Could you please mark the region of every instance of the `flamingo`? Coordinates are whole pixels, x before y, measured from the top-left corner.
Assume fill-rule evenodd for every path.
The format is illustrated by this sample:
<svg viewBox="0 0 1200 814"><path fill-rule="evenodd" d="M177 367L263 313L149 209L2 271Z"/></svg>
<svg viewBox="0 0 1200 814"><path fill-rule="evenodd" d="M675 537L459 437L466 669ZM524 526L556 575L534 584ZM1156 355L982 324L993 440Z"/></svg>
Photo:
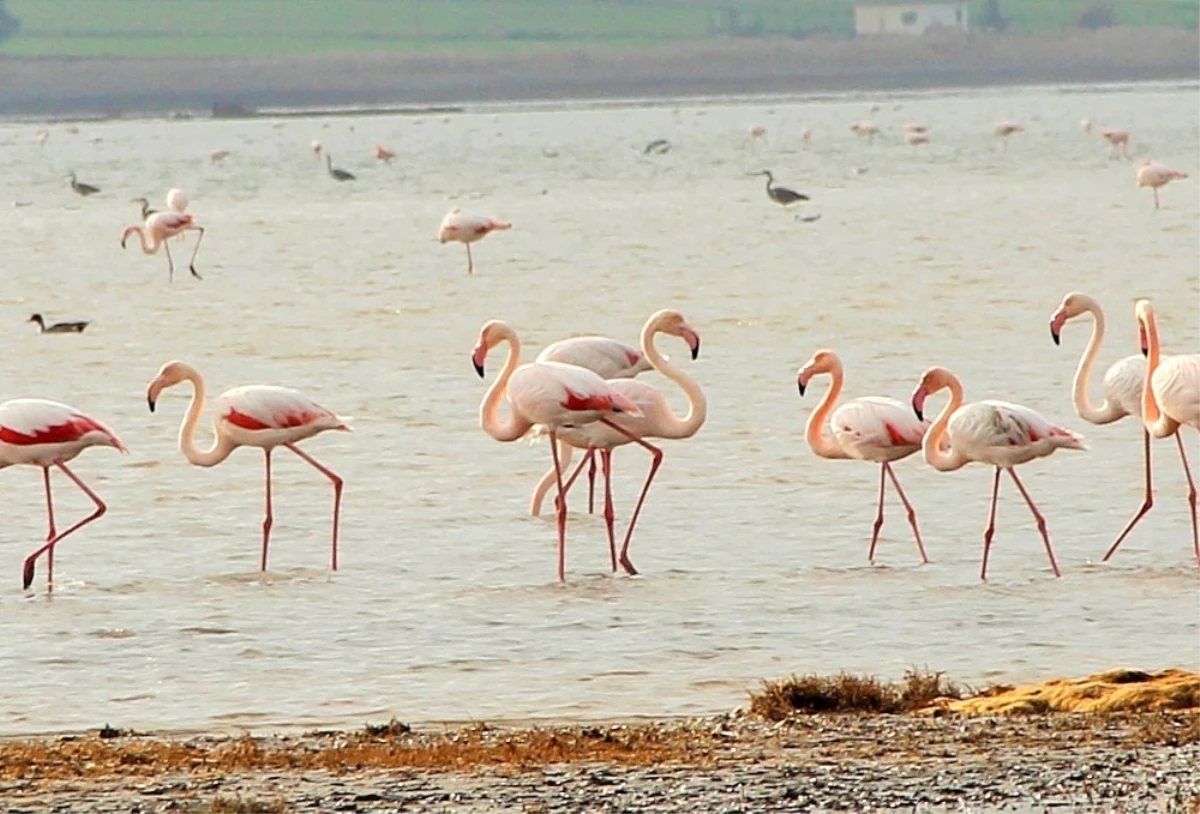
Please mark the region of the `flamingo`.
<svg viewBox="0 0 1200 814"><path fill-rule="evenodd" d="M1056 577L1061 576L1053 551L1044 518L1015 472L1015 466L1050 455L1057 449L1085 450L1082 436L1052 422L1030 408L1008 402L988 400L963 405L963 388L958 378L943 367L932 367L925 371L912 396L913 409L919 419L923 419L924 405L928 396L943 389L950 389L950 401L923 437L922 448L925 461L939 471L954 471L971 462L980 462L996 467L988 526L984 533L984 545L980 578L986 580L988 558L995 529L995 519L1001 470L1007 470L1032 512L1045 545L1051 567Z"/></svg>
<svg viewBox="0 0 1200 814"><path fill-rule="evenodd" d="M930 139L926 132L919 132L914 131L905 133L905 140L910 145L915 146L929 143Z"/></svg>
<svg viewBox="0 0 1200 814"><path fill-rule="evenodd" d="M507 222L467 213L455 206L444 216L439 229L439 241L442 245L452 240L462 243L466 246L468 261L468 273L473 274L473 262L470 244L480 240L493 231L510 229L512 224Z"/></svg>
<svg viewBox="0 0 1200 814"><path fill-rule="evenodd" d="M750 134L752 141L761 142L765 143L766 141L767 131L765 127L760 125L751 127Z"/></svg>
<svg viewBox="0 0 1200 814"><path fill-rule="evenodd" d="M47 559L47 589L52 590L55 545L65 537L102 516L108 510L104 503L66 464L90 446L109 446L127 454L127 449L112 430L104 424L67 405L44 399L22 398L0 403L0 468L21 464L39 466L43 472L48 518L48 532L46 542L25 559L23 573L23 589L28 589L34 578L37 558L45 552ZM91 499L95 506L94 512L60 533L56 530L50 480L50 466L56 466Z"/></svg>
<svg viewBox="0 0 1200 814"><path fill-rule="evenodd" d="M1085 134L1090 134L1093 129L1093 123L1092 119L1088 118L1083 118L1080 123L1081 128Z"/></svg>
<svg viewBox="0 0 1200 814"><path fill-rule="evenodd" d="M212 150L209 155L211 163L216 164L221 162L231 154L230 150L220 149Z"/></svg>
<svg viewBox="0 0 1200 814"><path fill-rule="evenodd" d="M180 214L185 213L188 207L188 201L183 191L177 188L172 188L167 192L166 199L166 203L169 210Z"/></svg>
<svg viewBox="0 0 1200 814"><path fill-rule="evenodd" d="M1144 159L1138 163L1135 175L1136 186L1140 188L1147 187L1152 188L1154 194L1155 210L1160 208L1158 189L1175 180L1189 178L1188 174L1182 171L1176 170L1148 159Z"/></svg>
<svg viewBox="0 0 1200 814"><path fill-rule="evenodd" d="M654 369L639 349L613 339L601 336L576 336L557 341L547 346L535 359L540 362L557 362L576 365L591 370L607 380L637 377L639 373ZM597 465L592 455L588 474L589 482L588 513L594 513L594 487Z"/></svg>
<svg viewBox="0 0 1200 814"><path fill-rule="evenodd" d="M856 134L859 138L867 138L869 143L873 143L874 136L878 134L879 128L874 124L867 122L857 122L851 125L850 130Z"/></svg>
<svg viewBox="0 0 1200 814"><path fill-rule="evenodd" d="M197 449L195 442L195 431L205 407L206 389L204 380L194 368L180 361L164 364L148 387L147 400L150 411L154 413L159 396L163 390L186 381L193 385L193 395L179 432L179 449L190 464L202 467L217 466L240 446L259 447L265 453L265 472L266 513L262 528L261 570L266 571L270 536L273 521L271 471L271 453L279 445L287 448L330 480L334 490L331 570L338 569L338 541L343 479L299 448L297 443L327 430L350 431L347 421L295 390L278 386L253 385L238 387L226 391L217 398L213 418L215 437L214 444L207 450Z"/></svg>
<svg viewBox="0 0 1200 814"><path fill-rule="evenodd" d="M376 144L374 147L374 154L376 159L389 163L395 158L394 152L382 145Z"/></svg>
<svg viewBox="0 0 1200 814"><path fill-rule="evenodd" d="M919 450L929 422L914 417L911 408L896 399L881 397L862 397L849 401L834 409L837 398L843 389L844 377L842 361L833 350L820 349L798 371L798 389L801 397L815 374L830 373L832 380L829 389L809 417L805 429L806 442L817 456L829 459L857 459L881 464L877 517L874 522L867 560L873 564L879 535L882 527L886 479L890 478L904 506L923 562L929 562L920 534L915 511L899 483L891 464L907 457ZM823 429L828 419L832 430L832 438L825 435Z"/></svg>
<svg viewBox="0 0 1200 814"><path fill-rule="evenodd" d="M500 374L489 388L480 406L480 427L496 441L511 442L524 436L536 425L543 425L549 434L559 496L557 519L558 545L558 579L565 583L565 537L567 510L558 445L558 434L567 425L577 426L599 421L625 432L610 421L610 417L620 414L642 415L640 409L594 372L577 366L553 362L520 363L520 342L515 331L503 321L491 320L483 326L472 356L473 365L481 378L485 375L484 365L490 349L503 342L509 343L508 357ZM507 399L512 413L506 422L499 418L499 408L501 399Z"/></svg>
<svg viewBox="0 0 1200 814"><path fill-rule="evenodd" d="M1114 159L1120 157L1129 158L1128 148L1130 136L1128 131L1115 129L1104 129L1100 134L1102 138L1110 143L1113 149L1110 157Z"/></svg>
<svg viewBox="0 0 1200 814"><path fill-rule="evenodd" d="M926 134L928 131L928 127L922 124L910 123L905 125L903 129L907 133Z"/></svg>
<svg viewBox="0 0 1200 814"><path fill-rule="evenodd" d="M120 245L124 249L130 234L137 234L144 254L155 254L161 245L168 259L169 267L169 280L173 280L174 265L167 242L168 238L181 234L186 231L198 231L199 234L189 262L189 271L196 279L202 279L193 265L205 232L205 228L195 223L195 218L192 214L172 212L156 212L146 219L144 226L134 225L126 226L123 232ZM150 242L147 244L147 234Z"/></svg>
<svg viewBox="0 0 1200 814"><path fill-rule="evenodd" d="M678 385L688 399L688 413L681 418L673 412L664 395L651 385L631 378L611 379L606 384L637 406L641 415L616 417L612 421L562 429L559 434L559 452L569 463L572 447L586 450L585 457L562 488L568 492L585 464L599 451L605 482L605 519L614 573L618 563L631 575L638 573L627 555L634 528L650 487L663 459L663 450L643 440L647 438L683 439L693 437L705 423L707 412L707 400L702 390L692 379L669 363L656 348L653 338L661 332L684 339L694 360L699 355L700 337L677 311L666 309L652 314L643 327L640 339L643 354L653 368ZM618 559L613 525L615 520L611 486L611 458L613 450L628 443L636 443L652 454L651 464L640 495L630 519ZM530 515L537 516L546 493L557 475L556 469L550 469L540 480L531 498Z"/></svg>
<svg viewBox="0 0 1200 814"><path fill-rule="evenodd" d="M1105 334L1105 315L1098 302L1083 293L1073 292L1066 295L1050 319L1051 336L1056 345L1060 343L1061 332L1066 322L1085 313L1093 316L1092 334L1081 357L1073 382L1073 401L1077 414L1084 420L1097 425L1109 424L1130 415L1140 418L1142 411L1143 382L1147 360L1140 354L1131 355L1117 361L1106 370L1103 379L1104 401L1098 405L1092 404L1088 392L1092 369ZM1107 561L1140 520L1153 506L1150 433L1144 429L1145 495L1141 506L1122 530L1103 558ZM1175 434L1186 471L1188 467L1181 435Z"/></svg>
<svg viewBox="0 0 1200 814"><path fill-rule="evenodd" d="M312 152L315 158L319 159L321 155L323 150L323 146L321 142L317 140L312 140L310 147Z"/></svg>
<svg viewBox="0 0 1200 814"><path fill-rule="evenodd" d="M812 129L808 127L801 128L800 134L802 142L807 143L811 142L812 133Z"/></svg>
<svg viewBox="0 0 1200 814"><path fill-rule="evenodd" d="M1002 143L1005 151L1007 150L1008 137L1016 133L1024 131L1024 127L1022 125L1008 121L1001 121L994 124L993 132L1002 139Z"/></svg>
<svg viewBox="0 0 1200 814"><path fill-rule="evenodd" d="M48 131L44 129L36 130L35 138L41 147L44 147L50 135Z"/></svg>
<svg viewBox="0 0 1200 814"><path fill-rule="evenodd" d="M1162 358L1155 314L1149 301L1142 299L1135 304L1135 316L1146 340L1147 363L1143 381L1141 416L1147 432L1155 438L1163 438L1173 434L1178 436L1181 426L1188 426L1200 431L1200 354L1183 354ZM1194 554L1200 564L1200 531L1196 512L1197 492L1186 458L1182 442L1179 450L1183 457L1188 486L1188 501L1190 506Z"/></svg>

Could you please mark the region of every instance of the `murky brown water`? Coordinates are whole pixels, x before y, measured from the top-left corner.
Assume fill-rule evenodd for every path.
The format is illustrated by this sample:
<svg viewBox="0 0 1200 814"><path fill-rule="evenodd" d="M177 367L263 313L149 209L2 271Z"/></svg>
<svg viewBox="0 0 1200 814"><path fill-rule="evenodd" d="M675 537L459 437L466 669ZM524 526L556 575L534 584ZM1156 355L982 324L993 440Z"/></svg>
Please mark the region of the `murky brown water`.
<svg viewBox="0 0 1200 814"><path fill-rule="evenodd" d="M759 679L796 671L869 671L890 676L923 664L970 682L1017 681L1120 665L1155 667L1196 662L1197 586L1180 468L1170 442L1157 443L1158 504L1112 564L1095 563L1140 498L1140 435L1134 422L1091 428L1073 415L1068 386L1089 326L1071 324L1059 349L1047 337L1047 319L1065 291L1083 289L1109 306L1112 330L1100 367L1133 350L1132 299L1153 297L1169 351L1197 350L1199 201L1194 180L1167 187L1162 211L1079 119L1133 129L1133 149L1194 174L1200 169L1195 85L760 101L619 109L490 109L454 117L212 122L122 122L54 127L43 149L29 124L0 126L0 201L30 202L0 219L1 395L61 398L112 423L132 451L89 450L74 465L110 504L110 514L61 546L54 599L19 591L20 561L45 533L40 478L32 468L5 469L0 604L0 731L39 731L113 723L141 728L358 722L391 714L412 720L682 713L733 707ZM610 578L600 519L572 517L566 587L554 583L553 522L525 517L529 492L548 462L546 445L497 444L476 427L484 387L467 360L482 321L505 318L535 350L578 329L631 340L652 310L678 307L704 337L701 359L686 366L708 392L711 418L694 440L671 443L632 550L641 578ZM803 443L803 423L825 387L798 399L794 371L818 346L836 347L848 367L847 395L909 395L922 369L939 362L961 374L969 397L1018 400L1085 433L1092 450L1028 465L1025 480L1044 510L1066 575L1051 579L1033 524L1011 488L1004 493L989 585L976 579L991 473L984 467L938 475L914 457L898 466L936 562L920 569L902 514L889 513L878 569L865 564L877 473L862 463L817 460ZM243 383L285 383L354 418L355 433L319 436L304 447L347 479L342 571L327 573L329 484L297 460L279 457L272 572L256 573L262 505L262 455L244 450L213 471L187 466L174 445L187 394L171 390L154 416L145 411L145 383L172 357L196 364L216 391ZM135 219L134 195L160 200L169 185L182 186L209 231L197 263L206 280L166 280L165 259L118 249L119 228ZM476 245L477 275L468 278L461 246L436 244L437 222L451 204L513 220L515 228ZM819 222L801 224L766 200L756 169L811 194ZM647 461L636 449L617 453L618 512L627 511ZM54 319L95 319L83 336L39 336L23 321L35 309ZM335 184L308 150L316 137L360 180ZM913 149L897 133L910 120L929 125L934 143ZM873 146L854 139L847 126L868 117L887 130ZM990 126L1004 117L1028 126L1001 152ZM80 200L61 178L71 169L104 192ZM64 519L89 505L66 483L58 488ZM675 144L668 155L642 157L641 145L663 136ZM391 167L369 158L375 141L397 151ZM768 127L768 146L750 144L752 125ZM206 159L217 148L233 151L222 167Z"/></svg>

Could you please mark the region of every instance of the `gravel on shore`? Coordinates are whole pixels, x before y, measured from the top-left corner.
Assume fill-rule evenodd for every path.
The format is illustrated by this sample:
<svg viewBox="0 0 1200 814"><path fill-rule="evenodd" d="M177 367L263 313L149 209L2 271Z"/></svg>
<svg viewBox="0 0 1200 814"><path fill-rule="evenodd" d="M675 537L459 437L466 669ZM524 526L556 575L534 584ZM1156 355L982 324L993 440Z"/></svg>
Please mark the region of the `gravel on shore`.
<svg viewBox="0 0 1200 814"><path fill-rule="evenodd" d="M6 812L337 812L663 812L964 811L1043 811L1061 805L1073 812L1200 812L1200 712L1189 710L1111 715L1064 714L961 717L954 715L805 715L770 723L740 711L713 717L606 724L512 728L486 725L418 731L397 723L352 731L254 737L233 735L143 736L108 731L55 738L0 742L0 796Z"/></svg>

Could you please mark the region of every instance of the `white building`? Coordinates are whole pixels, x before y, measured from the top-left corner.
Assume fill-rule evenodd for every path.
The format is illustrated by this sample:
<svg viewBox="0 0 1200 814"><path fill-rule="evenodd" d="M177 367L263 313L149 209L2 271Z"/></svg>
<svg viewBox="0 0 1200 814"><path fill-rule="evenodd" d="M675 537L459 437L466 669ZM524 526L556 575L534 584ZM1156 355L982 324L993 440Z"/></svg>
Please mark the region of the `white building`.
<svg viewBox="0 0 1200 814"><path fill-rule="evenodd" d="M855 10L855 29L858 36L898 34L919 35L939 29L948 29L966 32L968 28L968 11L966 2L955 3L874 5L856 5Z"/></svg>

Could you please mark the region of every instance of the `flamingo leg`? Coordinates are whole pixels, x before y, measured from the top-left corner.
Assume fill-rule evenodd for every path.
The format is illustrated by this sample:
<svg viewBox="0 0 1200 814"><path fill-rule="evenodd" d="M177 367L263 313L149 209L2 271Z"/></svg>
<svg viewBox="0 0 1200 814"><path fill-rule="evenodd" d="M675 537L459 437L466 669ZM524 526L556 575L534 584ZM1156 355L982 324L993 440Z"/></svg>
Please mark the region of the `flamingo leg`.
<svg viewBox="0 0 1200 814"><path fill-rule="evenodd" d="M332 482L334 491L334 497L332 527L332 539L331 570L338 571L338 542L339 536L341 503L344 483L343 479L292 443L285 443L284 446L315 468Z"/></svg>
<svg viewBox="0 0 1200 814"><path fill-rule="evenodd" d="M1061 577L1061 572L1055 558L1047 530L1045 518L1036 506L1023 484L1015 473L1015 469L1007 469L1027 503L1036 520L1038 529L1043 539L1052 569L1056 577Z"/></svg>
<svg viewBox="0 0 1200 814"><path fill-rule="evenodd" d="M585 454L585 456L575 468L562 487L565 491L569 492L588 460L594 456L595 452L595 448L589 448ZM564 457L565 461L569 463L569 455L568 450L571 448L565 443L560 441L560 455ZM558 499L556 496L555 501L556 512L558 507ZM551 475L554 470L549 471Z"/></svg>
<svg viewBox="0 0 1200 814"><path fill-rule="evenodd" d="M656 473L661 465L663 457L662 450L605 418L601 418L600 421L617 431L648 451L652 457L652 461L637 502L629 522L619 556L619 562L629 575L634 575L638 573L628 556L628 550L636 523L648 492Z"/></svg>
<svg viewBox="0 0 1200 814"><path fill-rule="evenodd" d="M602 449L600 454L603 470L605 497L604 516L610 550L611 565L613 574L617 572L617 556L614 531L615 512L613 506L611 480L611 463L612 449Z"/></svg>
<svg viewBox="0 0 1200 814"><path fill-rule="evenodd" d="M189 272L197 279L203 279L199 273L195 269L194 264L198 251L206 230L204 227L195 227L195 230L198 231L198 237L189 262ZM182 232L180 236L182 237Z"/></svg>
<svg viewBox="0 0 1200 814"><path fill-rule="evenodd" d="M1139 509L1129 521L1102 558L1102 562L1108 561L1135 526L1152 507L1153 503L1151 460L1151 437L1148 431L1143 430L1144 440L1145 484L1145 494L1143 502Z"/></svg>
<svg viewBox="0 0 1200 814"><path fill-rule="evenodd" d="M468 275L473 274L473 260L469 242L465 244L468 257Z"/></svg>
<svg viewBox="0 0 1200 814"><path fill-rule="evenodd" d="M556 502L557 515L558 549L558 573L559 581L565 583L565 536L567 515L566 494L563 487L562 470L559 456L557 438L556 434L552 429L550 433L551 447L558 489L558 498Z"/></svg>
<svg viewBox="0 0 1200 814"><path fill-rule="evenodd" d="M1154 197L1155 205L1156 210L1160 208L1158 191L1157 187L1152 187Z"/></svg>
<svg viewBox="0 0 1200 814"><path fill-rule="evenodd" d="M169 241L164 240L162 244L168 260L169 266L169 282L173 282L173 277L174 267L173 260L169 248Z"/></svg>
<svg viewBox="0 0 1200 814"><path fill-rule="evenodd" d="M924 563L928 565L929 561L920 534L915 511L898 481L893 469L888 462L884 462L883 468L890 478L906 510L909 522L913 530L918 549Z"/></svg>
<svg viewBox="0 0 1200 814"><path fill-rule="evenodd" d="M882 464L880 472L880 477L877 515L873 524L872 535L868 555L868 562L874 565L875 553L878 539L884 520L883 514L885 495L886 471L886 464Z"/></svg>
<svg viewBox="0 0 1200 814"><path fill-rule="evenodd" d="M588 473L589 485L588 510L588 514L594 514L595 480L597 472L597 466L594 454L590 456L590 464Z"/></svg>
<svg viewBox="0 0 1200 814"><path fill-rule="evenodd" d="M995 530L995 523L1001 470L997 466L995 473L988 525L984 534L984 547L980 577L982 581L986 581L986 574L991 545Z"/></svg>
<svg viewBox="0 0 1200 814"><path fill-rule="evenodd" d="M55 465L71 479L95 504L96 510L91 514L50 539L41 547L27 557L24 564L23 588L28 589L34 578L36 560L43 552L47 553L48 564L47 589L52 591L53 575L53 554L55 545L61 540L104 514L107 508L101 499L63 463L57 461ZM48 513L52 514L52 504L50 496L48 472L47 468L46 482L47 489Z"/></svg>
<svg viewBox="0 0 1200 814"><path fill-rule="evenodd" d="M1194 553L1199 564L1200 562L1200 529L1198 529L1197 506L1197 491L1186 456L1182 433L1177 431L1176 436L1188 486L1188 501L1190 510Z"/></svg>
<svg viewBox="0 0 1200 814"><path fill-rule="evenodd" d="M265 448L265 497L266 501L265 516L262 527L263 532L260 570L266 571L267 567L270 532L273 525L272 490L271 459L271 448Z"/></svg>

